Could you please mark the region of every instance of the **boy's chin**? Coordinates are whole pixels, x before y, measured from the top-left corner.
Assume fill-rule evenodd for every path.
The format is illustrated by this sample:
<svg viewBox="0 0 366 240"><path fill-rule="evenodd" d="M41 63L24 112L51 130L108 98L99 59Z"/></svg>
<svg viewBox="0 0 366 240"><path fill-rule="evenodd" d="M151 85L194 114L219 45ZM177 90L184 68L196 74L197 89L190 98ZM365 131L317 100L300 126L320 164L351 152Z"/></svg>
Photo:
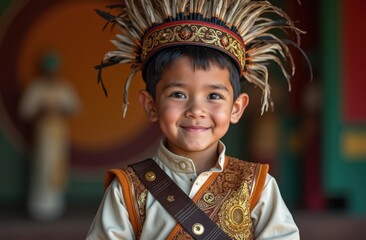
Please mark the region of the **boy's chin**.
<svg viewBox="0 0 366 240"><path fill-rule="evenodd" d="M177 144L171 143L173 142L168 143L168 149L175 154L180 155L185 155L194 154L207 151L216 151L218 145L218 141L213 143L205 143L202 141L197 140L199 141L191 141L183 143L175 143Z"/></svg>

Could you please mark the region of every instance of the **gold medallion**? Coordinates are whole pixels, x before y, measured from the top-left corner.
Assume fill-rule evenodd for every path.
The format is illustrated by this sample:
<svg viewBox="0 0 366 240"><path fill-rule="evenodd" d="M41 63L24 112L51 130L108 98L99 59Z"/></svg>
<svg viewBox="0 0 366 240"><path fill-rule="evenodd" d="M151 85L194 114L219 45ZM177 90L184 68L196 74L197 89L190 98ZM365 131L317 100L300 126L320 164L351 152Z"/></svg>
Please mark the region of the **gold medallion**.
<svg viewBox="0 0 366 240"><path fill-rule="evenodd" d="M219 212L219 218L220 224L225 232L233 239L249 239L252 235L252 228L251 224L249 199L250 199L248 188L246 183L244 182L237 191L232 194L231 198L225 201Z"/></svg>

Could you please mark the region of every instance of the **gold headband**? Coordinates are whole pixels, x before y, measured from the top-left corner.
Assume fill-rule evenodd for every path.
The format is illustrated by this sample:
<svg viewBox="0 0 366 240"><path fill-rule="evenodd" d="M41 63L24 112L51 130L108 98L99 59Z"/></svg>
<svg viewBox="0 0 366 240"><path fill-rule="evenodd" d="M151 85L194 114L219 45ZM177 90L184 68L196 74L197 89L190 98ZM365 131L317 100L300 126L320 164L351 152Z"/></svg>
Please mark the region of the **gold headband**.
<svg viewBox="0 0 366 240"><path fill-rule="evenodd" d="M245 63L245 46L241 38L231 31L223 27L205 22L197 21L186 21L166 22L151 29L146 33L143 39L142 54L141 53L142 65L148 60L151 55L160 50L167 47L183 45L194 45L212 48L216 49L229 55L236 63L241 73L244 69Z"/></svg>

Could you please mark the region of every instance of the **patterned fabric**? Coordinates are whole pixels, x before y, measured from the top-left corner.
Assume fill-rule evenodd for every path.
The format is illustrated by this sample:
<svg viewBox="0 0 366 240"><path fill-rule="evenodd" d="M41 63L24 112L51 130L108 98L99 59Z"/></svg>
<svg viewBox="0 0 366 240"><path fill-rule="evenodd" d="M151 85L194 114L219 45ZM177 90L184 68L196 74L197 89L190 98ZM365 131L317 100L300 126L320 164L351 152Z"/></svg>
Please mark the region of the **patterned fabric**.
<svg viewBox="0 0 366 240"><path fill-rule="evenodd" d="M242 39L233 32L223 27L205 22L193 21L186 21L168 22L151 29L144 37L141 57L143 63L155 52L164 48L176 45L198 45L213 48L223 52L231 56L235 60L238 67L242 71L244 71L245 63L245 47Z"/></svg>
<svg viewBox="0 0 366 240"><path fill-rule="evenodd" d="M141 234L142 228L145 218L146 209L145 206L146 206L147 190L140 180L131 167L128 167L125 171L127 174L131 179L131 188L133 192L133 196L135 196L136 210L137 211L136 216L138 216L141 224L138 228L138 233L136 233L137 239L138 239Z"/></svg>
<svg viewBox="0 0 366 240"><path fill-rule="evenodd" d="M203 192L196 204L217 224L233 239L253 239L253 228L250 216L250 196L256 176L256 173L261 164L242 161L231 157L227 157L228 163L224 170L218 176ZM147 193L148 192L135 173L130 167L125 170L131 179L132 187L132 193L135 197L137 205L138 214L143 224L145 216L145 208ZM180 225L176 225L172 232L172 239L193 239ZM136 236L139 236L142 228L140 228Z"/></svg>

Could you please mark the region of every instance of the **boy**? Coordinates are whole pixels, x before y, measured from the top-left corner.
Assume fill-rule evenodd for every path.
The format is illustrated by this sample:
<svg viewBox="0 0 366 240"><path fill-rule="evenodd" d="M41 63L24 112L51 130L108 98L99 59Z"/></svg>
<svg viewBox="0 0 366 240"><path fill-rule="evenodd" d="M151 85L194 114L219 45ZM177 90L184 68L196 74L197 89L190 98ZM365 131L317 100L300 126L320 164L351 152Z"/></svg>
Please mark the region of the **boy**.
<svg viewBox="0 0 366 240"><path fill-rule="evenodd" d="M289 28L299 33L283 12L264 1L184 1L177 1L167 7L163 2L137 1L125 1L122 14L115 18L108 14L101 13L105 18L120 25L124 34L133 38L141 32L141 44L135 44L120 35L119 50L106 54L106 63L102 64L99 68L132 59L132 70L126 87L137 70L142 70L143 78L147 85L146 90L139 91L139 100L149 120L159 125L164 137L153 160L169 177L211 220L217 228L213 232L207 231L206 222L201 222L196 214L190 214L191 208L182 207L176 215L171 213L169 205L164 200L172 204L180 202L173 188L166 187L169 193L165 200L155 193L157 188L164 194L163 190L165 182L158 183L156 188L150 188L148 182L156 182L160 178L159 171L147 169L142 176L136 165L120 170L114 170L107 174L105 195L88 234L89 239L299 239L298 230L281 197L275 180L268 173L268 166L239 160L225 155L225 146L220 140L228 130L230 123L238 123L249 101L248 95L240 91L240 79L244 78L254 83L263 89L264 95L262 111L268 109L269 89L267 78L266 60L275 60L282 68L282 63L275 54L280 53L290 57L287 47L276 37L265 30L281 26ZM289 21L282 26L277 20L272 26L270 19L260 16L264 12L274 12ZM187 226L177 215L188 215L195 224ZM150 22L154 23L144 31L141 26ZM228 24L229 20L239 24L235 25ZM128 54L137 54L133 59ZM137 26L134 30L128 31L133 26ZM135 47L138 51L129 51ZM159 22L158 18L167 20ZM284 71L286 78L290 77ZM145 22L143 14L147 16Z"/></svg>

